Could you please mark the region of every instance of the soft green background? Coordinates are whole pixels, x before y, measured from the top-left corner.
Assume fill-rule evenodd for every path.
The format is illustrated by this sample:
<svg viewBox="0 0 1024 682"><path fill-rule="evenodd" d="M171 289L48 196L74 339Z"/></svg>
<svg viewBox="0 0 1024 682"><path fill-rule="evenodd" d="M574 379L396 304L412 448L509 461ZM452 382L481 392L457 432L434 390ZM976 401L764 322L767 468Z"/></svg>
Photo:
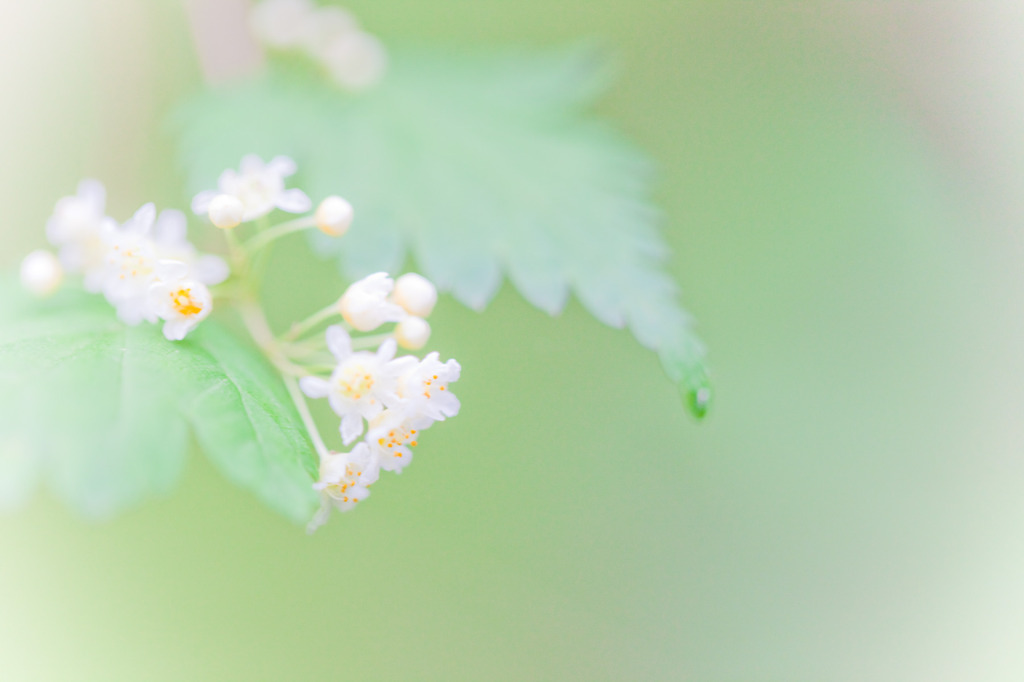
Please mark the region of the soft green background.
<svg viewBox="0 0 1024 682"><path fill-rule="evenodd" d="M372 501L309 537L219 478L201 457L192 457L181 491L103 526L81 522L44 494L21 512L0 518L0 680L62 680L1018 680L1024 678L1024 428L1024 323L1018 138L982 144L995 100L950 111L942 68L959 74L964 43L943 38L976 29L928 13L891 24L881 11L847 12L845 3L763 3L497 0L363 1L350 3L372 29L389 38L458 45L549 44L595 35L622 54L622 76L601 110L659 160L673 270L711 351L718 402L703 425L687 417L653 356L573 306L557 321L529 308L507 287L483 316L444 301L436 315L433 345L463 362L462 415L428 433L410 470L375 487ZM3 8L0 84L10 96L0 119L0 195L6 214L4 265L37 244L53 201L87 173L107 180L118 217L150 198L184 204L159 117L199 80L181 8L174 2L48 0ZM276 300L334 287L326 264L309 271L301 243L292 243L278 262ZM952 42L945 67L916 59L899 33L919 20L933 58Z"/></svg>

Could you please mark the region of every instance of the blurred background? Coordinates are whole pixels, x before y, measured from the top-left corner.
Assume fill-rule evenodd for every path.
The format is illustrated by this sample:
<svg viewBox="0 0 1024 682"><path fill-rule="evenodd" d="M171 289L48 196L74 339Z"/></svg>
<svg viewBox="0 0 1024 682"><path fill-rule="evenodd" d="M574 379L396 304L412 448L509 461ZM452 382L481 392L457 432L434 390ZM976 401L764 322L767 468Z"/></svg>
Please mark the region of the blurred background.
<svg viewBox="0 0 1024 682"><path fill-rule="evenodd" d="M1024 679L1024 196L1024 7L1012 1L778 3L630 0L353 0L347 4L382 39L449 46L554 45L595 36L619 54L622 74L598 111L656 157L674 274L711 350L717 403L704 424L689 419L655 359L623 332L602 327L574 304L557 320L530 308L508 286L482 316L445 300L436 313L434 346L463 363L462 415L422 444L414 467L374 492L373 501L309 537L221 479L200 456L192 456L181 490L102 526L79 520L43 492L24 510L0 518L0 680L1017 680ZM187 205L163 118L172 105L203 83L181 0L37 0L0 5L0 196L4 268L44 242L43 225L55 201L86 175L108 183L112 214L123 219L143 201ZM338 285L328 264L294 275L310 257L298 240L277 261L280 291Z"/></svg>

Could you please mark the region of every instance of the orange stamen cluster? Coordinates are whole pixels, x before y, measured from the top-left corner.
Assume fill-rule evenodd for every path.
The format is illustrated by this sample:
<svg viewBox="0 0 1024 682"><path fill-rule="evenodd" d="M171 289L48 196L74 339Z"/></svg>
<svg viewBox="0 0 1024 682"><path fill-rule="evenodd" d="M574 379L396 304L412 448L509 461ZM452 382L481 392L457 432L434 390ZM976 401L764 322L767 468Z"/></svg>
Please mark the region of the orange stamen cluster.
<svg viewBox="0 0 1024 682"><path fill-rule="evenodd" d="M182 288L177 291L171 293L172 304L175 310L180 314L187 317L201 313L203 309L201 305L192 297L190 288Z"/></svg>
<svg viewBox="0 0 1024 682"><path fill-rule="evenodd" d="M342 394L351 399L355 400L359 400L371 391L375 383L373 375L362 367L355 367L337 379L338 388Z"/></svg>

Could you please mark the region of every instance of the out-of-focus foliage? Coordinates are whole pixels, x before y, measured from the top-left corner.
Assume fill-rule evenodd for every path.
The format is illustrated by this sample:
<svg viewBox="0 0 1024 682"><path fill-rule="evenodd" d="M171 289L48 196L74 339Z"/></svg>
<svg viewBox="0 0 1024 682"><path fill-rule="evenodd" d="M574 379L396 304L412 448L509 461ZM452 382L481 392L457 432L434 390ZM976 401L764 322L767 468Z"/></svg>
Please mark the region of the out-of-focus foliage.
<svg viewBox="0 0 1024 682"><path fill-rule="evenodd" d="M608 64L590 48L557 52L479 57L454 56L426 51L398 51L382 85L353 96L331 87L320 73L304 62L279 59L258 79L229 89L207 91L182 108L174 120L191 191L210 187L219 173L247 153L288 154L296 158L314 200L340 192L356 206L356 226L342 243L318 237L314 245L321 254L338 259L344 275L354 279L378 270L398 271L410 253L427 276L465 305L480 310L494 297L505 274L529 302L553 315L562 310L571 290L594 316L611 327L628 327L642 344L656 351L697 415L704 414L708 395L704 351L677 299L676 285L660 266L668 251L657 228L658 212L650 203L652 168L647 158L605 125L586 116L584 110L608 83Z"/></svg>
<svg viewBox="0 0 1024 682"><path fill-rule="evenodd" d="M309 520L319 501L310 486L315 475L315 454L281 382L256 351L239 343L212 319L185 342L167 342L156 325L124 326L102 298L67 289L51 300L36 302L5 283L0 322L0 382L6 390L0 397L0 505L20 504L42 480L60 497L81 513L98 517L113 515L151 495L168 494L180 477L192 432L201 449L230 480L250 490L271 507L299 523Z"/></svg>

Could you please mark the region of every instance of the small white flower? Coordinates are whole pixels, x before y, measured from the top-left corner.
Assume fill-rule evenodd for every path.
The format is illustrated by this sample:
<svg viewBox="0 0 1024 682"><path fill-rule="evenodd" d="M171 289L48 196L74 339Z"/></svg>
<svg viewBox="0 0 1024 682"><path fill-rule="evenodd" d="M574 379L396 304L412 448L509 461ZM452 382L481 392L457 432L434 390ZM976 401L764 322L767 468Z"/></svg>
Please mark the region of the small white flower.
<svg viewBox="0 0 1024 682"><path fill-rule="evenodd" d="M50 296L58 290L63 280L63 269L57 257L49 251L43 250L37 250L30 253L23 259L20 270L20 280L23 287L37 297L43 297Z"/></svg>
<svg viewBox="0 0 1024 682"><path fill-rule="evenodd" d="M368 332L387 322L396 322L402 320L406 315L405 311L399 306L389 301L388 297L394 287L394 281L385 273L380 271L352 284L346 291L339 301L339 309L345 321L358 331Z"/></svg>
<svg viewBox="0 0 1024 682"><path fill-rule="evenodd" d="M156 316L165 321L163 332L167 340L180 341L204 319L209 315L212 309L213 300L210 291L202 282L189 278L189 268L184 262L163 260L158 263L155 273L155 280L149 291L149 304Z"/></svg>
<svg viewBox="0 0 1024 682"><path fill-rule="evenodd" d="M222 194L216 197L210 202L208 215L212 223L217 227L223 229L231 229L241 224L245 212L245 208L240 199L232 195Z"/></svg>
<svg viewBox="0 0 1024 682"><path fill-rule="evenodd" d="M318 9L307 16L308 27L304 35L304 46L311 55L318 59L322 59L323 51L335 41L351 33L359 32L359 24L353 15L345 9L335 6L326 6Z"/></svg>
<svg viewBox="0 0 1024 682"><path fill-rule="evenodd" d="M321 508L307 527L307 532L312 532L328 519L332 507L342 512L349 511L370 495L369 487L379 478L379 467L366 443L358 443L350 453L331 453L321 459L319 480L312 487L321 494Z"/></svg>
<svg viewBox="0 0 1024 682"><path fill-rule="evenodd" d="M409 350L418 350L424 347L430 338L431 332L430 325L424 319L417 317L409 316L397 324L394 331L394 336L399 345L403 348Z"/></svg>
<svg viewBox="0 0 1024 682"><path fill-rule="evenodd" d="M340 432L346 445L355 440L363 431L363 419L372 419L386 407L399 402L394 390L398 376L411 370L415 365L416 359L412 357L394 358L396 347L394 340L385 341L376 352L352 352L350 336L339 326L332 326L327 329L327 346L339 363L328 380L317 377L305 377L300 380L300 388L310 398L327 398L334 412L342 418Z"/></svg>
<svg viewBox="0 0 1024 682"><path fill-rule="evenodd" d="M107 236L107 250L102 289L108 301L117 309L118 317L127 324L134 325L144 320L155 322L156 316L149 304L149 290L153 281L159 256L156 244L151 235L152 228L156 218L156 209L150 202L141 208L122 227Z"/></svg>
<svg viewBox="0 0 1024 682"><path fill-rule="evenodd" d="M453 358L442 364L437 352L431 352L423 360L399 376L395 391L402 402L403 409L411 414L422 415L434 421L442 421L446 418L457 416L460 408L460 402L450 389L449 384L458 380L461 372L461 367Z"/></svg>
<svg viewBox="0 0 1024 682"><path fill-rule="evenodd" d="M301 213L311 210L312 204L308 196L299 189L284 189L284 179L296 172L295 162L286 156L278 156L266 164L257 155L247 155L242 159L239 173L230 168L222 173L218 181L219 191L203 191L193 199L192 208L197 215L209 215L213 201L223 194L234 196L242 202L244 208L242 222L248 222L268 214L276 208L293 213Z"/></svg>
<svg viewBox="0 0 1024 682"><path fill-rule="evenodd" d="M52 245L58 248L58 257L67 272L84 274L86 290L97 293L102 287L102 273L105 262L106 249L105 236L116 229L117 223L104 214L106 197L104 186L96 180L83 180L78 187L77 194L60 199L57 203L53 214L47 222L46 231L48 239Z"/></svg>
<svg viewBox="0 0 1024 682"><path fill-rule="evenodd" d="M418 415L411 415L403 409L388 409L369 421L369 428L366 440L377 460L381 469L400 473L412 460L413 453L411 449L417 445L418 434L427 428L433 423L431 419Z"/></svg>
<svg viewBox="0 0 1024 682"><path fill-rule="evenodd" d="M252 9L250 16L251 27L257 39L270 47L284 49L297 47L304 43L316 12L315 6L308 0L263 0Z"/></svg>
<svg viewBox="0 0 1024 682"><path fill-rule="evenodd" d="M316 210L315 219L317 227L326 234L333 237L341 237L349 230L354 217L354 209L348 201L338 196L330 196L322 201Z"/></svg>
<svg viewBox="0 0 1024 682"><path fill-rule="evenodd" d="M429 317L437 303L438 295L436 287L427 278L415 273L406 273L397 279L392 297L393 301L404 309L411 315L423 318Z"/></svg>
<svg viewBox="0 0 1024 682"><path fill-rule="evenodd" d="M379 82L387 69L388 59L386 50L376 38L361 31L355 31L336 38L321 50L320 57L331 76L339 86L349 90L362 90Z"/></svg>

